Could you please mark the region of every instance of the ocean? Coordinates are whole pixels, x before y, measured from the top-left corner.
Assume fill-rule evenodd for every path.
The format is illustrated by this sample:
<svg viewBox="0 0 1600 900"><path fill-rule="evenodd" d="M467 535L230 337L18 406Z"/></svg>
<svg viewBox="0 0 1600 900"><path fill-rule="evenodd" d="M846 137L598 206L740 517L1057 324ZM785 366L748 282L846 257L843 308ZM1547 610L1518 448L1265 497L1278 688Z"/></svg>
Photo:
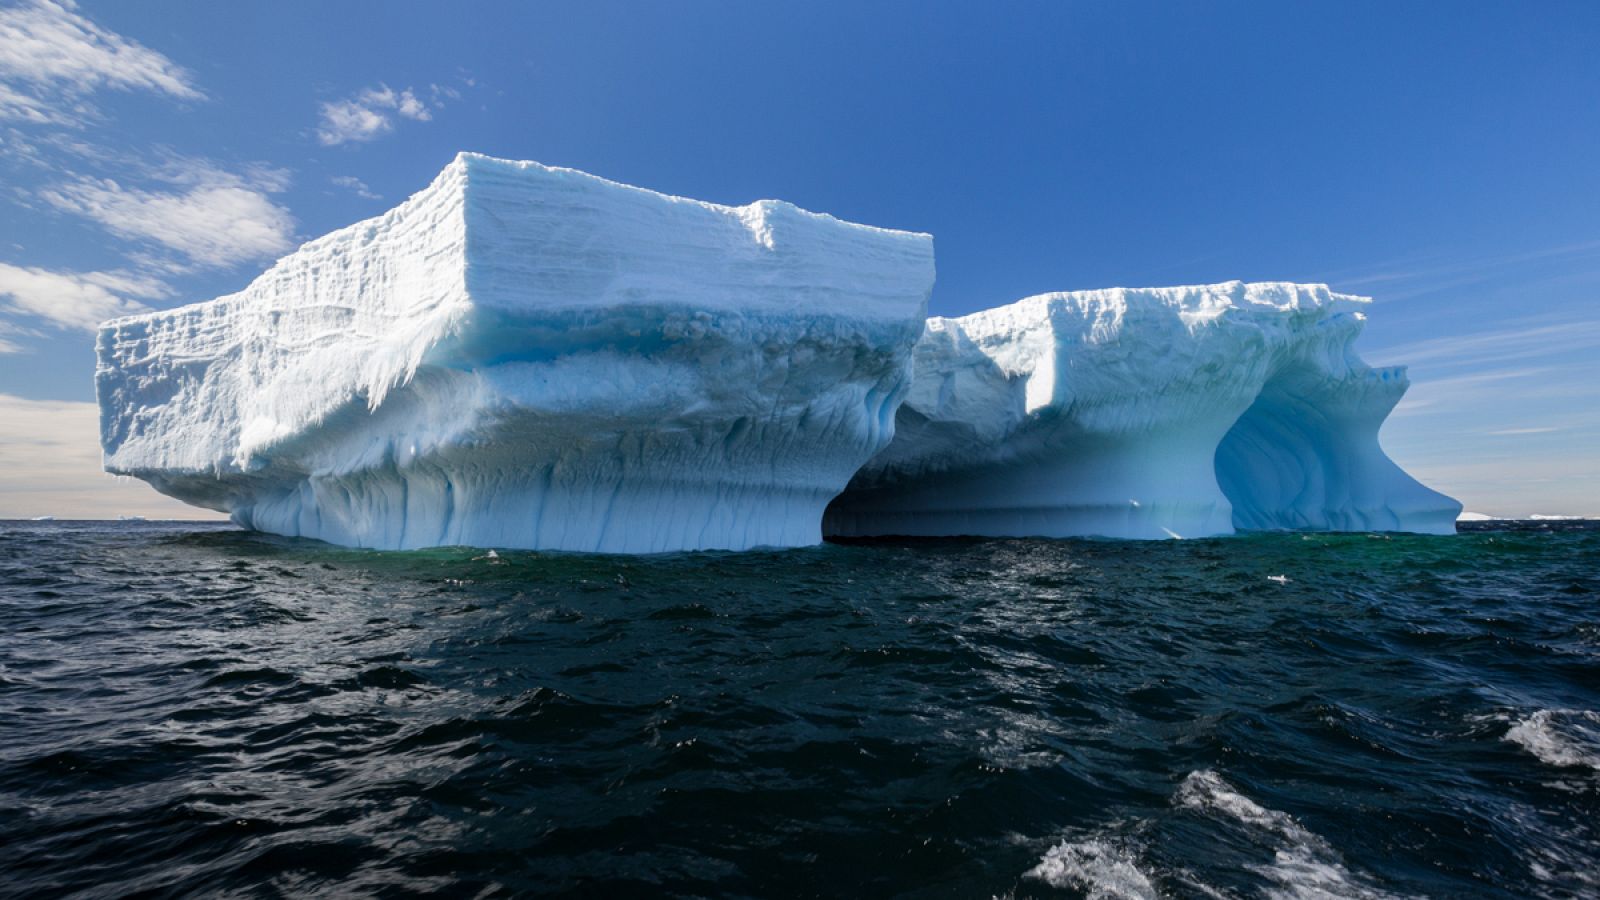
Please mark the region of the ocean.
<svg viewBox="0 0 1600 900"><path fill-rule="evenodd" d="M358 551L192 523L0 522L0 895L19 897L98 896L1091 897L1600 897L1600 524L1472 523L1456 536L1274 534L1153 543L1076 540L867 541L787 551L611 557L458 548L398 553Z"/></svg>

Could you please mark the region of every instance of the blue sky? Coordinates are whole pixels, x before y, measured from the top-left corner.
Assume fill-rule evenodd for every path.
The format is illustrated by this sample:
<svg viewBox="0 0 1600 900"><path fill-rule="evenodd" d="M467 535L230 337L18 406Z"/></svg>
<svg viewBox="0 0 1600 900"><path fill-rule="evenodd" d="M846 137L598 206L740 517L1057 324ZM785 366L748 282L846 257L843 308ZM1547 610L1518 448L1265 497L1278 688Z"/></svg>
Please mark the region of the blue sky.
<svg viewBox="0 0 1600 900"><path fill-rule="evenodd" d="M1361 348L1371 362L1410 363L1414 387L1383 433L1399 463L1483 513L1600 513L1600 50L1600 3L1279 3L408 3L0 2L0 515L181 512L142 486L94 476L92 325L121 311L172 306L236 290L299 242L383 211L426 183L459 149L565 165L662 191L733 204L773 196L856 221L934 233L940 273L931 311L955 315L1050 290L1274 279L1316 281L1376 298Z"/></svg>

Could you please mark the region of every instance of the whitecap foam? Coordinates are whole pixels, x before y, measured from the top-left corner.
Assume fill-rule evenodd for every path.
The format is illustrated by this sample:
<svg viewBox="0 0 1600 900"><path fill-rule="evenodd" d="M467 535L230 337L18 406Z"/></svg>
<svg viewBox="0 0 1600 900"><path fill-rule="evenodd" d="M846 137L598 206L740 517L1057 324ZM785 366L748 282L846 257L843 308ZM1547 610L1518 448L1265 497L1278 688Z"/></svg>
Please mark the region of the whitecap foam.
<svg viewBox="0 0 1600 900"><path fill-rule="evenodd" d="M1148 876L1139 866L1130 848L1097 838L1082 841L1061 843L1051 848L1034 868L1025 873L1025 877L1042 881L1055 888L1080 890L1091 900L1156 900L1161 896Z"/></svg>
<svg viewBox="0 0 1600 900"><path fill-rule="evenodd" d="M1546 764L1559 767L1585 767L1600 771L1600 715L1593 711L1575 710L1538 710L1517 722L1504 734L1504 739L1518 745Z"/></svg>
<svg viewBox="0 0 1600 900"><path fill-rule="evenodd" d="M1523 838L1521 854L1532 876L1539 881L1568 891L1573 896L1600 896L1600 871L1595 871L1591 861L1600 847L1595 828L1580 821L1572 824L1564 824L1561 816L1553 815L1551 811L1524 804L1514 804L1503 813L1504 820L1513 825Z"/></svg>
<svg viewBox="0 0 1600 900"><path fill-rule="evenodd" d="M1272 863L1245 867L1273 883L1262 892L1267 897L1295 900L1390 900L1399 896L1370 886L1366 878L1351 871L1343 864L1337 851L1325 840L1307 829L1287 813L1264 807L1241 793L1214 771L1200 770L1189 774L1173 797L1174 803L1203 813L1225 817L1251 830L1266 833L1274 845Z"/></svg>

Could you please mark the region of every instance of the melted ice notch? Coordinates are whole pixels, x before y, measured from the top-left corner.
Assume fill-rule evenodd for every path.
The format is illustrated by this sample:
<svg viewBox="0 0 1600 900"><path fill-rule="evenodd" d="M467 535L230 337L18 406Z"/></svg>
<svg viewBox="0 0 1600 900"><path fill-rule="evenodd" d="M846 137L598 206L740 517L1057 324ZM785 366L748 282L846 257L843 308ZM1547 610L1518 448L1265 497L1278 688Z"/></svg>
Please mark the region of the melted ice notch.
<svg viewBox="0 0 1600 900"><path fill-rule="evenodd" d="M935 273L929 236L853 225L772 200L735 208L662 195L568 170L462 154L426 189L386 214L312 241L271 268L240 293L189 307L111 321L99 332L97 381L106 469L138 477L184 501L229 513L241 526L386 550L463 544L619 553L817 543L823 508L862 464L889 442Z"/></svg>
<svg viewBox="0 0 1600 900"><path fill-rule="evenodd" d="M1046 294L957 319L932 319L916 349L914 386L898 414L897 438L861 471L829 510L825 530L840 535L1103 536L1125 538L1197 537L1254 529L1452 532L1460 504L1418 483L1382 454L1377 429L1408 386L1403 369L1372 369L1351 348L1362 327L1364 298L1336 294L1319 285L1229 283L1207 286Z"/></svg>

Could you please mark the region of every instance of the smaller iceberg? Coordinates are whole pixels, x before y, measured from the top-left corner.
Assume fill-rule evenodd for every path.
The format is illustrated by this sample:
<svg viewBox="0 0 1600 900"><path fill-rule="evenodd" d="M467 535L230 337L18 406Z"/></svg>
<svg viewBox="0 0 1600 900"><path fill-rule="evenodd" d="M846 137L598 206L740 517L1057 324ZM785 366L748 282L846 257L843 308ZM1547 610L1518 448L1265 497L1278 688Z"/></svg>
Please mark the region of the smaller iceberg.
<svg viewBox="0 0 1600 900"><path fill-rule="evenodd" d="M1366 298L1337 294L1320 285L1231 282L1207 286L1049 293L955 319L933 318L915 350L913 385L898 413L894 441L863 468L828 510L824 531L837 536L891 535L1096 536L1123 538L1199 537L1252 530L1453 532L1460 504L1412 479L1382 452L1378 429L1409 385L1403 368L1369 368L1351 347L1363 327Z"/></svg>

